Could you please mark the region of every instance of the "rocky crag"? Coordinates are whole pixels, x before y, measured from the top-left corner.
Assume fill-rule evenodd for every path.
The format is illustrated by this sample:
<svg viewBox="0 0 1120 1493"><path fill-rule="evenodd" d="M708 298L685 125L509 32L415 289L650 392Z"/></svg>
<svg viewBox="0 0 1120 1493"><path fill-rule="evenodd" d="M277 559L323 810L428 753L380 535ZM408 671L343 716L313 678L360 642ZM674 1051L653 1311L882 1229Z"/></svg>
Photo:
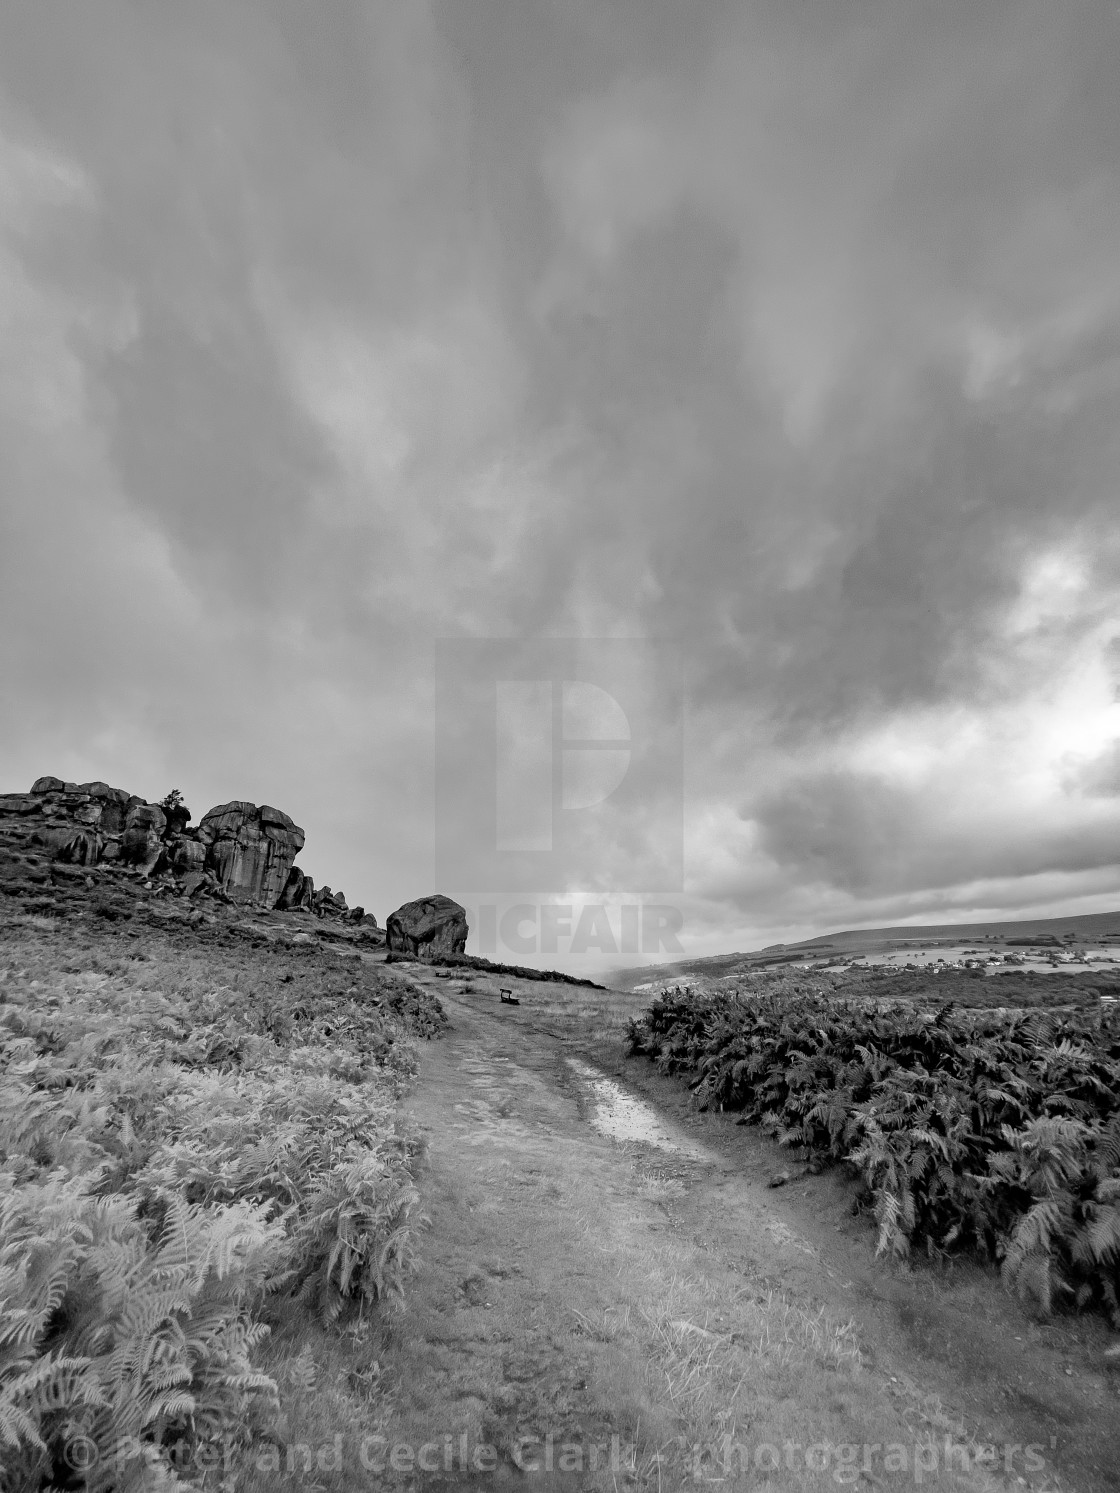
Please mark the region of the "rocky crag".
<svg viewBox="0 0 1120 1493"><path fill-rule="evenodd" d="M176 792L157 805L100 781L79 784L41 776L27 793L0 794L0 893L23 898L29 911L52 912L65 892L133 889L149 903L164 902L167 918L192 923L240 914L251 918L275 912L302 914L314 920L305 936L384 946L387 935L361 906L350 908L343 893L316 884L294 863L305 842L304 832L288 815L271 806L237 800L211 808L192 829L192 814ZM440 896L407 904L391 916L396 949L422 959L462 951L468 930L462 907Z"/></svg>

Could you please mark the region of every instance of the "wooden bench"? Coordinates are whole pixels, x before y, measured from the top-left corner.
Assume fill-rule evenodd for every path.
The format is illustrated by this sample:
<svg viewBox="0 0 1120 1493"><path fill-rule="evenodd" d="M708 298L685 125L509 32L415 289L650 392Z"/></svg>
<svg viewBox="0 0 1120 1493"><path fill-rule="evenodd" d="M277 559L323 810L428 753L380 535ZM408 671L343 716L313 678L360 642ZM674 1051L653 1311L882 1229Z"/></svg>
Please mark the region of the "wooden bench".
<svg viewBox="0 0 1120 1493"><path fill-rule="evenodd" d="M500 988L500 998L503 1003L507 1003L513 1005L520 1005L519 999L513 993L510 989Z"/></svg>

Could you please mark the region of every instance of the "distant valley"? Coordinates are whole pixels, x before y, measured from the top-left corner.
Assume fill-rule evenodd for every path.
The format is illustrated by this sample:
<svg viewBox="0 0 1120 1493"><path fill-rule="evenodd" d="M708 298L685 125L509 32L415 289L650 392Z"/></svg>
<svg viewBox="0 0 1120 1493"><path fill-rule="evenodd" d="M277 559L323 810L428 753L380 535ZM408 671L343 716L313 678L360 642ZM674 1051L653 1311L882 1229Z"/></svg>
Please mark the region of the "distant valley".
<svg viewBox="0 0 1120 1493"><path fill-rule="evenodd" d="M957 964L981 959L994 972L995 962L1012 967L1046 968L1090 965L1120 968L1120 911L1041 919L913 926L906 925L840 931L789 944L774 944L752 952L741 952L616 971L602 977L613 989L633 991L676 983L708 983L779 966L822 968L856 961L904 966L907 962Z"/></svg>

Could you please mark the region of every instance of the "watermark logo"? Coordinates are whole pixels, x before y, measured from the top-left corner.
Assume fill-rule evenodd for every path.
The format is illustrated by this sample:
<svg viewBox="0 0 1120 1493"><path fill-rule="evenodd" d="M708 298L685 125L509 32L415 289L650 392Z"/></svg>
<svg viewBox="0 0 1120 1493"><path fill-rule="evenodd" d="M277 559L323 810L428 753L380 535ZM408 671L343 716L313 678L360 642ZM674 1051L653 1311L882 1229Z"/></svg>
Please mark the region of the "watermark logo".
<svg viewBox="0 0 1120 1493"><path fill-rule="evenodd" d="M495 685L495 724L496 848L499 853L552 853L557 847L557 831L567 815L600 807L622 785L631 764L630 724L617 699L597 684L576 680L497 680Z"/></svg>
<svg viewBox="0 0 1120 1493"><path fill-rule="evenodd" d="M681 669L666 649L637 640L443 640L436 651L436 868L439 884L493 892L561 892L576 886L637 893L678 892L683 889L683 687Z"/></svg>
<svg viewBox="0 0 1120 1493"><path fill-rule="evenodd" d="M814 1486L825 1486L826 1477L839 1487L890 1481L894 1485L957 1487L961 1476L1024 1484L1041 1472L1050 1484L1053 1475L1043 1443L981 1443L928 1436L909 1443L836 1443L825 1439L808 1443L776 1439L738 1442L728 1433L717 1443L689 1443L682 1435L650 1452L614 1433L608 1440L571 1439L559 1430L547 1429L499 1446L462 1430L430 1431L422 1441L393 1440L380 1432L335 1433L329 1440L300 1442L226 1436L212 1440L193 1437L157 1447L132 1436L121 1437L104 1456L96 1441L78 1431L63 1445L62 1459L84 1485L134 1482L143 1466L199 1476L209 1487L236 1488L252 1472L280 1477L286 1486L323 1487L319 1473L342 1473L368 1487L368 1476L429 1474L444 1479L453 1474L517 1473L525 1480L541 1473L552 1487L551 1474L599 1473L652 1487L654 1481L679 1488L778 1475L782 1485L801 1486L809 1473Z"/></svg>
<svg viewBox="0 0 1120 1493"><path fill-rule="evenodd" d="M615 906L602 902L586 902L581 905L565 902L518 902L505 906L483 902L469 914L471 927L477 929L479 955L518 959L538 955L603 956L643 954L669 956L684 954L680 939L684 918L680 909L670 904L625 902Z"/></svg>

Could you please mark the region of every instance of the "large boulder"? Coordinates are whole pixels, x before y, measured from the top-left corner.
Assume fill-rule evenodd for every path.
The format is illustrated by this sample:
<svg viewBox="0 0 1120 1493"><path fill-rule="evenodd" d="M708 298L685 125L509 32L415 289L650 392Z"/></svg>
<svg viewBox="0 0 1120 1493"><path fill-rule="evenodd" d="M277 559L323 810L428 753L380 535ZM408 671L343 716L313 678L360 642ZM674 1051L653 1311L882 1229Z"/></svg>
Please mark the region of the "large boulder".
<svg viewBox="0 0 1120 1493"><path fill-rule="evenodd" d="M422 958L429 958L464 953L468 930L465 910L450 898L438 894L407 903L388 917L385 931L389 950Z"/></svg>
<svg viewBox="0 0 1120 1493"><path fill-rule="evenodd" d="M289 816L268 805L258 806L246 801L234 801L212 808L200 821L196 834L200 842L207 846L207 866L215 875L221 888L233 901L275 907L285 889L295 857L304 846L304 833Z"/></svg>
<svg viewBox="0 0 1120 1493"><path fill-rule="evenodd" d="M40 777L34 782L30 791L34 795L44 795L63 792L66 786L63 780L48 775Z"/></svg>

